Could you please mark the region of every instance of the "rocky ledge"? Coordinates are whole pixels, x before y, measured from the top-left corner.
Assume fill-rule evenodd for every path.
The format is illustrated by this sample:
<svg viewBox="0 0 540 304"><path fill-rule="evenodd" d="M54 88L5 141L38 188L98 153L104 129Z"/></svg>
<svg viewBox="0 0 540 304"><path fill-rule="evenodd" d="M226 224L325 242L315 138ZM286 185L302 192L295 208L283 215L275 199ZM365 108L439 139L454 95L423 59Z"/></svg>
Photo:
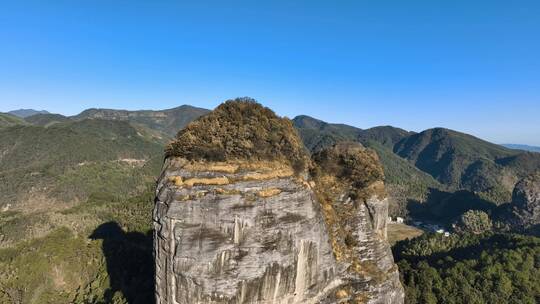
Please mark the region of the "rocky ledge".
<svg viewBox="0 0 540 304"><path fill-rule="evenodd" d="M153 218L155 231L154 242L156 269L156 300L158 304L231 303L403 303L403 292L386 237L387 202L382 181L382 170L375 154L357 144L342 144L320 152L310 160L289 120L277 117L273 112L250 100L236 100L224 103L208 115L200 118L178 134L177 140L170 145L158 184Z"/></svg>

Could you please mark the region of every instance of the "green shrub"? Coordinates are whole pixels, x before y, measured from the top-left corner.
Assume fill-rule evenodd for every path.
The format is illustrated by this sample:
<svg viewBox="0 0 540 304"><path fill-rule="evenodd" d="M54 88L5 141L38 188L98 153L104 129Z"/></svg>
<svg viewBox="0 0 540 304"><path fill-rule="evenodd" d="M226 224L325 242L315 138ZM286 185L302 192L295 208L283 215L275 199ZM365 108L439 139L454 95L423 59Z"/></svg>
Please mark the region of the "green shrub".
<svg viewBox="0 0 540 304"><path fill-rule="evenodd" d="M486 212L478 210L469 210L462 214L459 219L455 227L456 231L464 232L468 232L476 234L479 234L491 231L493 226L491 220Z"/></svg>

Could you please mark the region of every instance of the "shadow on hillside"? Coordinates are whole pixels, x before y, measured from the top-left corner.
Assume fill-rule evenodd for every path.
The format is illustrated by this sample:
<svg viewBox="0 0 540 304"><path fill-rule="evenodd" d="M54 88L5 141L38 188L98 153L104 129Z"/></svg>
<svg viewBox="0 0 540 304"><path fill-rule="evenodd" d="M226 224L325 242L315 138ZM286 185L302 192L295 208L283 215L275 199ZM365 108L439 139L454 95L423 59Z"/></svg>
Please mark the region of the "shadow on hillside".
<svg viewBox="0 0 540 304"><path fill-rule="evenodd" d="M489 201L482 199L472 192L464 190L453 192L442 191L434 188L430 188L428 194L426 202L421 202L414 200L409 200L407 204L408 213L414 218L420 219L433 220L449 223L463 213L469 210L481 210L491 214L497 207L495 204Z"/></svg>
<svg viewBox="0 0 540 304"><path fill-rule="evenodd" d="M121 296L130 304L154 303L154 268L152 252L152 236L151 231L147 234L136 232L124 232L116 222L106 222L95 229L90 238L103 240L102 247L103 253L106 259L107 266L107 270L110 280L110 286L105 292L104 297L107 303L122 303Z"/></svg>

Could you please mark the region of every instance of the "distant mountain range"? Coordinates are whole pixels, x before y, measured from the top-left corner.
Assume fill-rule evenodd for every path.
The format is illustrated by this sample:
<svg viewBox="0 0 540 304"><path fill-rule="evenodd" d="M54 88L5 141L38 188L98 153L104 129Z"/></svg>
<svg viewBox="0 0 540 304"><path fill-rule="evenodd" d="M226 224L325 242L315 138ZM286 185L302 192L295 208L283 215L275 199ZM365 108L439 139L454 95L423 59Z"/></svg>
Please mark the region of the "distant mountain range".
<svg viewBox="0 0 540 304"><path fill-rule="evenodd" d="M188 123L202 115L203 115L211 111L208 110L187 105L183 105L178 107L170 109L158 111L145 110L139 111L114 110L110 109L88 109L75 116L71 117L72 119L79 120L88 118L93 119L102 119L128 121L132 123L138 124L163 133L170 137L174 137L179 130L185 127Z"/></svg>
<svg viewBox="0 0 540 304"><path fill-rule="evenodd" d="M22 204L31 209L77 201L83 201L93 194L126 195L140 191L146 181L151 181L158 175L162 160L164 146L177 132L194 119L208 112L208 110L187 106L182 106L164 111L130 111L102 109L89 109L76 116L68 117L59 114L37 113L23 119L8 113L0 113L0 207L10 204L12 208Z"/></svg>
<svg viewBox="0 0 540 304"><path fill-rule="evenodd" d="M0 269L7 269L7 276L0 276L0 303L12 302L2 287L8 286L20 303L94 303L110 290L108 266L104 262L107 256L115 256L121 263L115 266L131 286L128 292L147 304L153 296L153 274L152 243L152 234L142 234L151 230L156 180L163 162L164 148L180 129L209 110L187 106L180 107L159 111L133 111L102 109L90 109L71 117L47 113L41 113L21 118L8 113L0 113L0 252ZM307 116L297 116L292 121L307 148L312 152L341 141L355 141L376 151L384 169L386 189L389 194L391 216L409 216L414 219L450 224L469 209L483 210L503 224L512 222L516 204L500 204L510 201L512 189L519 179L540 169L540 154L502 147L463 133L441 128L430 129L417 133L390 126L362 129L342 124L332 124ZM117 224L122 237L112 235L114 247L102 252L102 242L90 241L87 236L93 236L111 223ZM62 295L50 277L60 275ZM522 211L517 219L536 219ZM113 303L128 303L114 294ZM445 243L439 237L433 246Z"/></svg>
<svg viewBox="0 0 540 304"><path fill-rule="evenodd" d="M481 206L483 201L497 205L510 201L514 186L518 180L540 170L540 154L511 149L485 141L470 135L443 128L429 129L419 133L410 132L390 126L377 127L364 130L341 124L332 124L306 116L297 116L293 121L308 149L315 151L339 141L347 140L360 142L365 146L375 149L378 153L384 168L388 190L395 201L394 212L402 214L411 208L410 202L436 201L438 205L432 209L442 216L454 206L461 204L460 209L467 208L467 201ZM456 192L460 190L470 191L470 193ZM447 204L442 208L441 203Z"/></svg>
<svg viewBox="0 0 540 304"><path fill-rule="evenodd" d="M512 149L514 149L532 152L540 152L540 147L536 146L525 145L521 144L502 144L502 146Z"/></svg>
<svg viewBox="0 0 540 304"><path fill-rule="evenodd" d="M512 145L513 149L490 143L470 135L443 128L430 129L417 133L390 126L382 126L366 129L362 129L343 124L332 124L302 114L292 120L308 150L314 152L340 141L354 141L376 150L385 170L387 187L394 201L392 214L404 214L411 202L427 202L434 190L450 193L460 190L469 191L478 198L496 204L508 202L515 184L519 179L540 169L540 154L516 150L518 146ZM111 154L111 160L137 157L141 159L160 158L164 144L190 122L210 110L184 105L171 109L156 111L145 110L135 111L104 109L89 109L70 117L31 110L24 110L34 114L23 119L11 114L0 114L0 148L7 156L0 157L0 172L6 178L17 165L25 163L22 158L11 159L9 155L24 155L25 159L39 159L43 169L36 167L26 173L40 172L48 168L56 168L61 160L75 158L78 162L102 161L100 153L92 154L95 147L76 149L93 140L103 140L98 144L116 152ZM36 145L40 140L37 134L47 135L47 145L42 144L36 152ZM151 145L154 152L141 157L139 149ZM45 162L47 155L56 155L52 163ZM83 191L81 198L91 194ZM67 136L76 131L79 136ZM74 148L62 150L62 146ZM1 190L2 195L10 187ZM13 198L13 194L3 196ZM74 166L70 163L61 166ZM103 131L110 127L110 132ZM26 162L29 167L33 162Z"/></svg>
<svg viewBox="0 0 540 304"><path fill-rule="evenodd" d="M166 137L174 137L177 131L181 129L194 119L209 112L209 110L186 105L183 105L175 108L155 111L149 110L131 111L123 110L103 109L93 108L85 110L78 115L70 116L65 116L58 114L52 114L46 111L38 111L30 109L24 109L12 111L5 113L0 113L0 127L4 127L19 124L28 124L46 127L58 123L72 121L80 121L86 119L99 119L104 120L127 121L135 125L138 125L160 133Z"/></svg>
<svg viewBox="0 0 540 304"><path fill-rule="evenodd" d="M48 114L49 112L45 110L41 110L27 109L20 109L16 110L10 111L7 113L21 118L25 118L33 115L40 114Z"/></svg>

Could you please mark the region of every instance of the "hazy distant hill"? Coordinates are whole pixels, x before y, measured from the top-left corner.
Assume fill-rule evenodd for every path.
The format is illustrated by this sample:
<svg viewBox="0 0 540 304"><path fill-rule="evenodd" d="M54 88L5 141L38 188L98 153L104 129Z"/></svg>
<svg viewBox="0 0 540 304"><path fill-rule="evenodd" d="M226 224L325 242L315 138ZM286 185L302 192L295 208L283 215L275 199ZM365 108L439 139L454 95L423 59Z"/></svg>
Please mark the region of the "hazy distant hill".
<svg viewBox="0 0 540 304"><path fill-rule="evenodd" d="M179 130L185 127L188 123L202 115L207 114L209 110L186 105L184 105L171 109L154 111L150 110L133 111L106 109L88 109L70 118L77 120L88 118L93 119L101 119L127 121L134 123L140 124L149 128L163 133L170 138L174 137Z"/></svg>
<svg viewBox="0 0 540 304"><path fill-rule="evenodd" d="M502 144L502 146L506 147L506 148L522 150L532 152L540 152L540 147L527 145L519 144Z"/></svg>
<svg viewBox="0 0 540 304"><path fill-rule="evenodd" d="M23 125L27 123L22 119L16 116L6 113L0 113L0 128L13 126L16 125Z"/></svg>
<svg viewBox="0 0 540 304"><path fill-rule="evenodd" d="M33 115L40 114L48 114L49 112L45 110L37 111L39 110L29 109L19 109L17 110L9 111L8 113L21 118L25 118Z"/></svg>

